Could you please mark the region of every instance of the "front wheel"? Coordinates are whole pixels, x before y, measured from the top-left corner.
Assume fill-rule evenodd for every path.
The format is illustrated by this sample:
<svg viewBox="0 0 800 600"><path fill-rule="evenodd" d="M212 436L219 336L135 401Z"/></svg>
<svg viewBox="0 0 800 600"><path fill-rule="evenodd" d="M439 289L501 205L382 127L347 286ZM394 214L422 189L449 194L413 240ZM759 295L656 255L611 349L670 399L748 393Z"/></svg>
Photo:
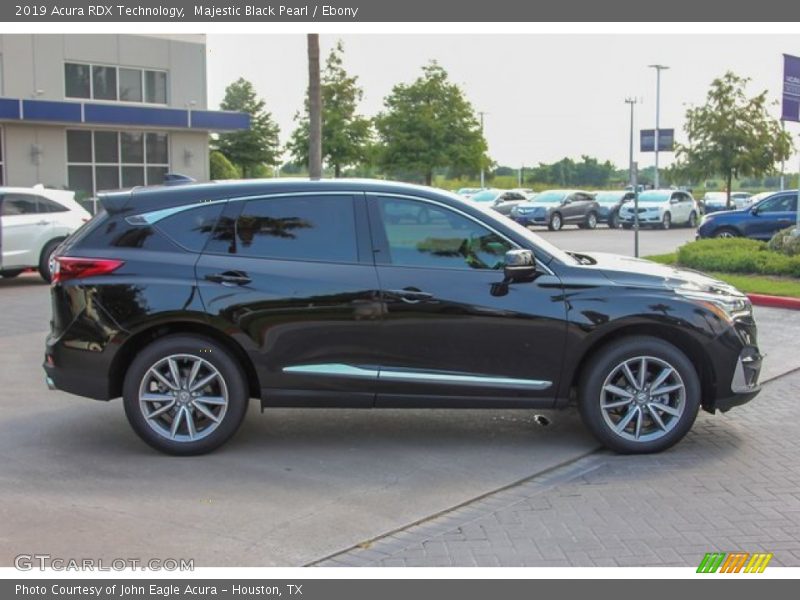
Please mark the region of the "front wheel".
<svg viewBox="0 0 800 600"><path fill-rule="evenodd" d="M53 255L60 244L62 240L52 240L46 244L41 253L38 267L38 271L40 275L45 282L50 283L52 279L52 271L51 264Z"/></svg>
<svg viewBox="0 0 800 600"><path fill-rule="evenodd" d="M246 412L249 396L245 378L238 363L225 348L209 338L192 335L172 335L158 339L143 350L135 357L126 374L123 386L123 395L125 412L131 426L141 439L154 448L168 454L179 455L197 455L212 451L227 441L238 429Z"/></svg>
<svg viewBox="0 0 800 600"><path fill-rule="evenodd" d="M735 229L723 227L714 232L713 237L716 238L723 238L725 239L739 237L739 233Z"/></svg>
<svg viewBox="0 0 800 600"><path fill-rule="evenodd" d="M610 344L592 357L582 374L578 395L580 413L587 427L606 447L621 453L648 453L661 451L670 447L683 438L694 423L700 404L701 391L698 375L692 363L684 353L670 343L654 337L638 336L624 338Z"/></svg>
<svg viewBox="0 0 800 600"><path fill-rule="evenodd" d="M549 222L548 227L551 231L559 231L563 225L562 218L560 213L553 213L550 218Z"/></svg>
<svg viewBox="0 0 800 600"><path fill-rule="evenodd" d="M661 225L661 229L665 230L669 230L671 227L671 215L669 212L665 212L662 218Z"/></svg>
<svg viewBox="0 0 800 600"><path fill-rule="evenodd" d="M7 279L11 279L15 278L21 274L25 269L15 269L13 270L0 271L0 277Z"/></svg>

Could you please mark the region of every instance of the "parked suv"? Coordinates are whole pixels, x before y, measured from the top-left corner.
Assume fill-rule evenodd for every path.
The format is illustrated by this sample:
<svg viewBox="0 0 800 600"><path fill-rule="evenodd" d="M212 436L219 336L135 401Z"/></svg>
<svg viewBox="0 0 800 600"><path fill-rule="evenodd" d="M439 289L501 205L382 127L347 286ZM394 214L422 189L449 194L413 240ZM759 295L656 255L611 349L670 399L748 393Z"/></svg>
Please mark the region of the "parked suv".
<svg viewBox="0 0 800 600"><path fill-rule="evenodd" d="M759 240L768 241L777 232L793 225L797 221L798 194L796 190L773 193L752 206L737 210L715 212L705 215L697 232L697 238L706 238L717 237L721 238L746 237Z"/></svg>
<svg viewBox="0 0 800 600"><path fill-rule="evenodd" d="M58 245L69 235L90 219L91 215L74 200L74 192L51 189L38 185L32 188L0 187L0 274L5 278L14 278L28 268L36 268L46 281L50 281L50 256Z"/></svg>
<svg viewBox="0 0 800 600"><path fill-rule="evenodd" d="M693 228L697 226L699 211L698 205L688 191L668 190L650 190L640 193L638 199L638 219L641 226L652 226L664 229L669 229L674 225L682 225ZM634 202L628 202L619 210L619 215L623 228L630 229L635 224L635 210Z"/></svg>
<svg viewBox="0 0 800 600"><path fill-rule="evenodd" d="M187 455L210 451L229 439L241 424L250 398L259 398L262 407L559 408L577 405L587 426L605 445L621 452L654 452L673 445L689 431L699 408L725 411L756 396L761 361L749 299L730 286L697 273L615 255L566 253L488 208L433 189L385 182L340 180L306 181L271 180L163 186L101 195L102 212L59 247L52 289L53 314L43 363L49 387L104 401L121 396L132 429L147 443L167 453ZM426 207L428 222L392 217Z"/></svg>
<svg viewBox="0 0 800 600"><path fill-rule="evenodd" d="M601 210L592 193L578 190L548 190L538 194L530 201L521 203L514 207L510 213L511 218L524 226L535 225L546 226L552 231L558 231L566 224L576 224L579 228L594 229L598 223Z"/></svg>

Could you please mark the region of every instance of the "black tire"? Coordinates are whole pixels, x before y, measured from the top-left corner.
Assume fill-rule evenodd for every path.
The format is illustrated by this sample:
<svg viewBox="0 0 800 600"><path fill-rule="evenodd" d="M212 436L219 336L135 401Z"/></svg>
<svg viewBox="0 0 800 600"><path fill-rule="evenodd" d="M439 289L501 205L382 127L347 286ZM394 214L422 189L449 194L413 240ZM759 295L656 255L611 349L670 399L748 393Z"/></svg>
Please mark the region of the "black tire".
<svg viewBox="0 0 800 600"><path fill-rule="evenodd" d="M623 222L622 227L624 230L628 230L632 229L633 225L629 223L624 223Z"/></svg>
<svg viewBox="0 0 800 600"><path fill-rule="evenodd" d="M15 278L21 274L25 269L15 269L13 270L0 271L0 277L7 279L11 279Z"/></svg>
<svg viewBox="0 0 800 600"><path fill-rule="evenodd" d="M59 240L52 240L45 245L41 253L38 266L38 271L40 275L45 282L50 283L52 279L52 275L50 267L50 262L51 256L63 240L57 239Z"/></svg>
<svg viewBox="0 0 800 600"><path fill-rule="evenodd" d="M584 228L592 230L596 228L597 224L597 215L594 211L590 211L586 216L586 219L584 223Z"/></svg>
<svg viewBox="0 0 800 600"><path fill-rule="evenodd" d="M610 212L607 224L609 229L615 229L620 227L619 218L617 212Z"/></svg>
<svg viewBox="0 0 800 600"><path fill-rule="evenodd" d="M661 225L660 223L660 228L664 230L669 230L671 227L672 222L671 221L671 213L667 212L665 212L662 218Z"/></svg>
<svg viewBox="0 0 800 600"><path fill-rule="evenodd" d="M580 414L587 427L603 445L619 453L632 454L659 452L672 446L683 438L693 425L700 405L701 391L699 378L693 364L686 355L673 345L661 339L647 336L625 337L609 344L593 355L583 370L579 383L578 398ZM651 406L657 404L658 398L651 404L638 404L632 399L627 406L620 406L617 410L626 414L631 410L638 410L648 422L649 433L641 439L627 439L636 433L627 431L628 426L635 430L635 419L631 419L624 427L621 434L613 430L601 406L605 396L604 386L607 380L626 359L636 361L643 356L651 360L652 371L648 371L651 383L666 364L675 371L666 381L681 382L683 391L679 390L671 392L670 401L682 407L679 416L658 411L666 429L661 429L649 414ZM624 418L621 414L618 426ZM638 378L638 372L634 372L634 377ZM651 401L648 392L647 401ZM650 440L646 436L655 436Z"/></svg>
<svg viewBox="0 0 800 600"><path fill-rule="evenodd" d="M697 226L697 219L698 219L696 211L692 211L689 216L689 220L687 222L687 226L690 228L696 228Z"/></svg>
<svg viewBox="0 0 800 600"><path fill-rule="evenodd" d="M711 237L718 238L730 238L741 237L738 231L732 228L727 227L723 227L714 231Z"/></svg>
<svg viewBox="0 0 800 600"><path fill-rule="evenodd" d="M211 339L199 335L177 334L159 338L139 352L131 363L123 382L123 400L126 417L137 435L150 446L167 454L185 456L204 454L216 449L232 437L241 425L248 406L249 396L246 378L237 360L223 347ZM139 392L150 369L164 359L173 355L178 355L202 360L212 365L223 380L228 396L227 406L217 425L211 425L211 421L205 421L209 427L215 427L202 438L191 441L178 441L170 439L149 424L139 400ZM203 422L204 417L193 407L186 410L191 411ZM181 425L184 429L189 428L184 419Z"/></svg>
<svg viewBox="0 0 800 600"><path fill-rule="evenodd" d="M559 231L563 226L563 219L560 213L556 212L550 216L550 219L548 225L548 229L552 231Z"/></svg>

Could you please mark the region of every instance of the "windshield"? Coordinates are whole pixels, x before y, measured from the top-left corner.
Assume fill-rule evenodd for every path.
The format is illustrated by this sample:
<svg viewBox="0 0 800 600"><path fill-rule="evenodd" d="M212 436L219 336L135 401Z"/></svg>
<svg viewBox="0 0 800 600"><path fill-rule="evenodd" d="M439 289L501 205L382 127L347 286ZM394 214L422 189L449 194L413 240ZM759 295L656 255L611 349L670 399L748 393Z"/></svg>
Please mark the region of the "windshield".
<svg viewBox="0 0 800 600"><path fill-rule="evenodd" d="M561 203L566 196L566 192L556 191L546 191L537 195L532 201L532 202L536 204L549 203L547 204Z"/></svg>
<svg viewBox="0 0 800 600"><path fill-rule="evenodd" d="M499 192L496 190L486 190L473 195L470 199L475 202L489 202L494 201L497 197Z"/></svg>
<svg viewBox="0 0 800 600"><path fill-rule="evenodd" d="M713 193L709 193L705 194L704 198L704 202L708 204L713 204L722 203L726 202L727 198L725 193L719 192L715 192Z"/></svg>
<svg viewBox="0 0 800 600"><path fill-rule="evenodd" d="M662 203L668 201L671 194L669 192L653 191L646 191L639 194L638 201L641 203Z"/></svg>
<svg viewBox="0 0 800 600"><path fill-rule="evenodd" d="M626 192L598 192L595 199L599 204L612 204L618 202L623 196Z"/></svg>

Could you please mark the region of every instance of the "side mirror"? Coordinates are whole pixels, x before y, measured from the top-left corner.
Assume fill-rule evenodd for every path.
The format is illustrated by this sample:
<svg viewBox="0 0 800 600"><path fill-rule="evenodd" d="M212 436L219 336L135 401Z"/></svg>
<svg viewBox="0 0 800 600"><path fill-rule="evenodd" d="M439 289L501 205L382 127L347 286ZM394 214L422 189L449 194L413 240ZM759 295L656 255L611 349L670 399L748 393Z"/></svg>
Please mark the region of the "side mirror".
<svg viewBox="0 0 800 600"><path fill-rule="evenodd" d="M510 282L521 281L530 281L536 276L536 265L534 255L532 251L527 249L514 249L506 252L504 272L506 281Z"/></svg>

